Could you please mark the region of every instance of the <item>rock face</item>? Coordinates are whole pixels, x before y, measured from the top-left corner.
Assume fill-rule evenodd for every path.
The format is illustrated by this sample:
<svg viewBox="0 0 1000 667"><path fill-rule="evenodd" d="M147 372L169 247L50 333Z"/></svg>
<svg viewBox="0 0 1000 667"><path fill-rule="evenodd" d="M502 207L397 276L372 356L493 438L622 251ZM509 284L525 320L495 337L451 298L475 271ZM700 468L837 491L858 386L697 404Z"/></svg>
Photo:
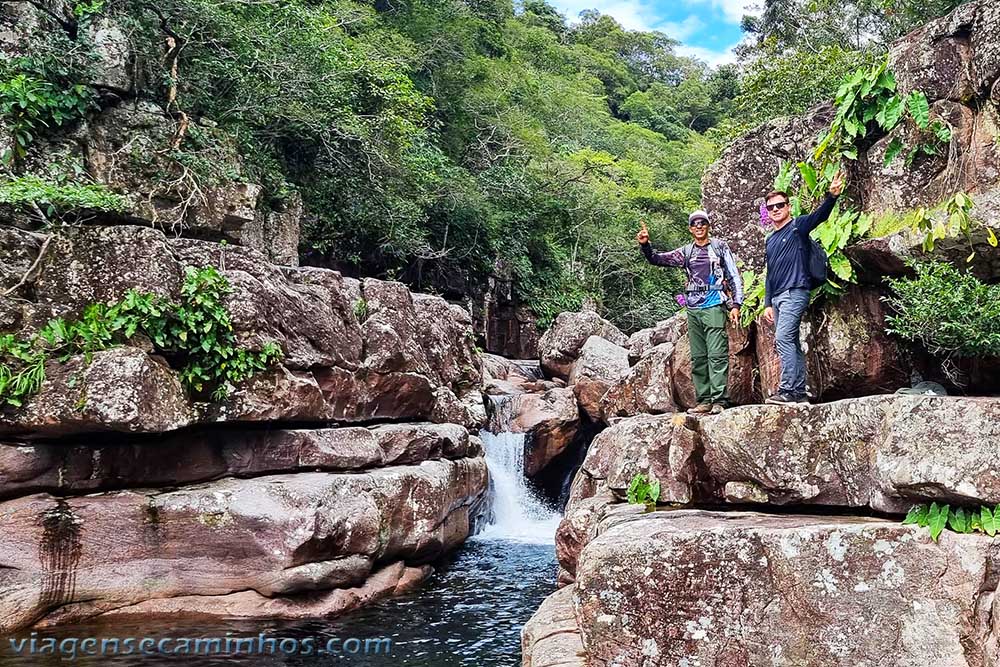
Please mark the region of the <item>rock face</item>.
<svg viewBox="0 0 1000 667"><path fill-rule="evenodd" d="M599 536L584 549L574 594L576 615L589 665L811 665L993 665L998 657L993 620L998 548L986 537L946 534L938 545L916 529L874 519L673 511L605 523Z"/></svg>
<svg viewBox="0 0 1000 667"><path fill-rule="evenodd" d="M151 341L141 334L108 349L47 361L41 388L20 406L0 409L0 633L104 617L186 614L244 618L311 618L341 614L386 596L411 590L433 571L432 564L467 538L485 513L489 480L481 441L468 433L485 422L479 365L468 313L434 296L413 294L399 283L349 279L329 270L276 265L251 247L169 236L150 227L126 224L59 228L46 235L0 227L0 278L13 295L0 298L0 322L19 339L30 340L52 317L79 318L91 304L118 300L134 289L179 302L188 268L216 267L232 288L222 299L239 346L256 351L272 341L283 349L282 362L232 389L223 402L209 402L182 386L175 353L157 355ZM259 221L261 213L250 205L238 213ZM577 416L571 389L566 402Z"/></svg>
<svg viewBox="0 0 1000 667"><path fill-rule="evenodd" d="M662 503L687 504L751 503L776 506L836 506L903 514L915 503L937 501L961 505L1000 504L1000 478L988 462L1000 438L997 422L1000 400L896 395L856 399L809 407L751 406L731 409L718 416L698 418L680 415L640 416L619 421L595 438L572 485L569 503L557 535L557 555L568 580L574 575L579 550L608 508L624 499L631 479L638 473L660 481Z"/></svg>
<svg viewBox="0 0 1000 667"><path fill-rule="evenodd" d="M11 303L3 320L20 323L22 336L28 336L53 316L77 317L89 303L122 298L132 287L177 300L186 267L216 266L233 287L224 300L239 343L254 351L273 341L285 352L281 366L237 388L223 404L203 406L188 404L169 368L150 359L127 366L110 370L122 387L133 385L125 405L100 407L123 392L104 392L96 370L87 371L72 389L66 382L50 383L21 410L7 412L0 423L0 431L38 436L94 431L158 432L197 422L323 421L330 420L357 422L380 418L457 421L474 429L486 419L478 388L481 380L468 314L437 297L411 294L402 284L369 279L355 285L334 271L312 268L278 268L250 248L226 247L207 241L167 238L161 231L128 226L71 229L54 234L36 277L25 288L35 301ZM60 368L52 363L50 377L67 379L76 367ZM144 382L138 372L155 371L164 382ZM126 416L127 410L140 410L161 421L144 423L142 415ZM86 393L93 409L78 411L77 400ZM131 402L132 393L145 391L140 401ZM30 255L11 258L23 263Z"/></svg>
<svg viewBox="0 0 1000 667"><path fill-rule="evenodd" d="M627 337L613 325L600 317L593 310L574 313L566 312L560 313L541 339L538 346L542 367L551 376L566 380L587 339L593 336L597 336L623 348L628 342Z"/></svg>
<svg viewBox="0 0 1000 667"><path fill-rule="evenodd" d="M88 444L53 442L0 444L0 500L37 493L72 494L144 486L155 487L211 481L225 476L246 477L277 473L321 470L335 472L357 471L388 466L417 465L426 460L482 457L482 445L460 425L420 423L314 429L230 430L223 434L210 430L199 430L161 437L133 438L127 441Z"/></svg>
<svg viewBox="0 0 1000 667"><path fill-rule="evenodd" d="M487 472L483 459L430 460L415 466L389 467L358 474L305 473L260 477L248 480L230 479L168 492L129 491L67 499L41 494L6 501L0 514L5 540L0 549L0 586L3 590L0 627L7 631L39 623L70 622L157 599L187 596L220 596L218 607L205 597L199 613L232 614L232 594L247 591L256 603L284 595L316 590L313 605L325 598L334 603L337 589L360 586L377 565L406 561L418 564L430 562L458 544L470 533L470 506L487 488Z"/></svg>
<svg viewBox="0 0 1000 667"><path fill-rule="evenodd" d="M890 49L889 65L895 75L900 93L923 90L931 105L930 119L945 122L952 130L951 142L934 156L921 158L908 168L901 158L884 167L883 160L888 144L898 137L909 147L920 141L913 123L904 123L860 153L857 161L848 164L851 198L868 212L902 211L934 206L958 191L971 193L978 202L973 217L997 226L997 210L994 205L1000 183L1000 151L997 140L1000 130L1000 68L997 64L997 37L1000 33L1000 11L994 2L982 1L965 3L949 15L932 22L897 41ZM713 216L713 233L727 240L748 268L758 272L763 266L763 231L759 225L759 206L764 195L770 190L782 160L793 163L805 159L814 147L816 136L828 127L833 115L830 104L822 104L801 117L776 119L736 140L706 172L702 182L704 206ZM868 251L847 252L864 274L874 281L870 253L875 250L877 260L893 271L901 269L901 258L921 254L906 238L868 240ZM970 251L966 243L945 243L940 256L960 256L963 261ZM987 246L980 248L981 261L996 264L997 252Z"/></svg>

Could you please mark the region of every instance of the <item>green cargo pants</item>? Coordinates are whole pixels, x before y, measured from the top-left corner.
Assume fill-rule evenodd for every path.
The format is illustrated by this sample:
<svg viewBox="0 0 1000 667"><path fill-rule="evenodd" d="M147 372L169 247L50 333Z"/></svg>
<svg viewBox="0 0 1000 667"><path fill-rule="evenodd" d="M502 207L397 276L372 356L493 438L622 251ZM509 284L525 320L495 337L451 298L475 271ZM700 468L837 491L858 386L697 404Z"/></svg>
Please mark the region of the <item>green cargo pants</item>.
<svg viewBox="0 0 1000 667"><path fill-rule="evenodd" d="M696 393L697 402L706 404L719 403L727 406L729 401L727 386L729 365L728 340L726 328L727 309L723 304L703 309L688 309L688 331L692 362L692 377Z"/></svg>

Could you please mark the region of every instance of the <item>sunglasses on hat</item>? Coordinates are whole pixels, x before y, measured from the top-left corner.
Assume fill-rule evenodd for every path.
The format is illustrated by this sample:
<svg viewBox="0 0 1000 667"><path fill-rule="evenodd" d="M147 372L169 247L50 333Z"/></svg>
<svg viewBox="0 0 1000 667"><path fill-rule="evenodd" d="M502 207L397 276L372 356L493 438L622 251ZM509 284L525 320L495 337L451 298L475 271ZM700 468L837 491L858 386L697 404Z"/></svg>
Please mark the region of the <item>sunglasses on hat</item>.
<svg viewBox="0 0 1000 667"><path fill-rule="evenodd" d="M775 211L783 209L787 206L787 202L779 202L765 206L768 211Z"/></svg>

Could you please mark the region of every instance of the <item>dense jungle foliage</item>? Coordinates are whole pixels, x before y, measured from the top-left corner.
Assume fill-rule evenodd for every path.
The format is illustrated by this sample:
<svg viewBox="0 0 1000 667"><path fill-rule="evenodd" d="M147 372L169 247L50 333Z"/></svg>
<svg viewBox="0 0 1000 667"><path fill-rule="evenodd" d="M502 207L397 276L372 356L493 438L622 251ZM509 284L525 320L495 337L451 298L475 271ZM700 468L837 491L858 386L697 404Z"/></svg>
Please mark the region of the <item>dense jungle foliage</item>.
<svg viewBox="0 0 1000 667"><path fill-rule="evenodd" d="M699 205L701 173L729 140L769 118L797 112L833 94L846 72L882 58L889 42L925 20L951 10L957 1L821 0L766 0L759 16L743 21L747 39L738 51L739 63L715 68L676 53L677 43L661 33L624 30L613 18L591 10L568 20L543 0L265 0L250 2L207 0L90 0L63 3L65 35L53 35L30 57L0 61L0 110L25 141L72 122L99 103L93 93L78 86L89 57L75 36L79 24L110 14L125 28L139 53L135 65L142 95L173 112L212 123L192 123L176 158L208 180L226 175L213 173L216 136L233 137L245 162L246 176L264 185L271 206L299 191L306 205L301 251L306 260L358 274L401 279L415 288L456 298L482 291L490 275L511 275L516 293L546 320L587 301L625 330L637 329L674 311L680 273L646 267L633 241L639 220L647 220L657 247L675 246L687 240L686 213Z"/></svg>

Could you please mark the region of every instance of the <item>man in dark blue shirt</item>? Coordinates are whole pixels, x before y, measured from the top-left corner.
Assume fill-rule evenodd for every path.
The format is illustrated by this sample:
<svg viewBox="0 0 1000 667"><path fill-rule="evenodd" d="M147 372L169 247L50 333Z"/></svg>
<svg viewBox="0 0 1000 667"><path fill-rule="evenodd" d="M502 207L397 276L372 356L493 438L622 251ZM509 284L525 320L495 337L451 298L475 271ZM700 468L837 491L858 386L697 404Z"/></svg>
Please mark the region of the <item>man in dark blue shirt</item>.
<svg viewBox="0 0 1000 667"><path fill-rule="evenodd" d="M843 188L842 174L838 172L832 180L828 194L820 206L810 214L791 219L788 194L781 191L772 191L765 199L766 209L775 229L766 240L766 255L765 310L763 316L766 322L775 324L775 344L781 366L778 394L767 399L766 403L777 404L806 403L806 363L800 340L800 324L810 299L810 276L808 268L809 235L814 229L827 220Z"/></svg>

